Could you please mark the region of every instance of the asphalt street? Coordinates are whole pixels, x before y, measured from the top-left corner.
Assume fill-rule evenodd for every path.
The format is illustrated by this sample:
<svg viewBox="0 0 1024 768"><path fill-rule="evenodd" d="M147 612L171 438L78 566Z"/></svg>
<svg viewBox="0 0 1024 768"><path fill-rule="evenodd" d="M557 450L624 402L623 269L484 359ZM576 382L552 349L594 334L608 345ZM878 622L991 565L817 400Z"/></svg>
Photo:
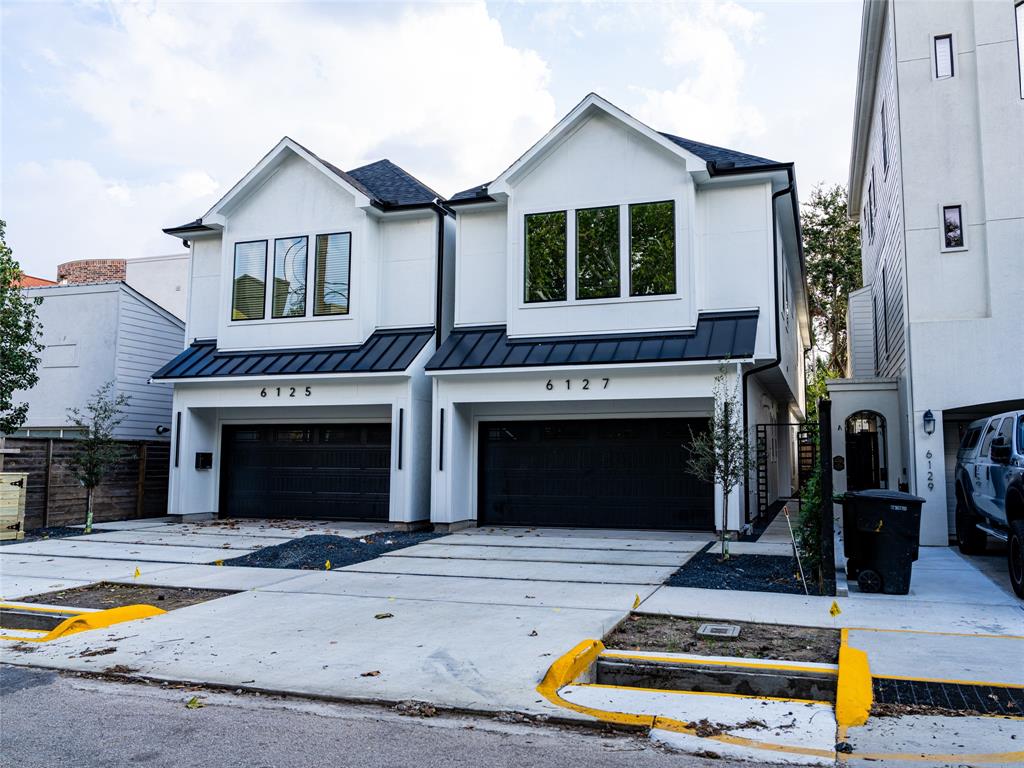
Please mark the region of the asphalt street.
<svg viewBox="0 0 1024 768"><path fill-rule="evenodd" d="M74 765L78 768L115 768L119 766L244 766L248 768L309 768L351 766L366 768L485 766L489 768L580 765L595 768L606 766L721 767L725 762L669 752L651 745L645 736L601 734L584 730L441 714L429 718L413 717L385 708L112 681L9 666L0 666L0 767L26 768ZM203 706L189 709L186 704L194 695Z"/></svg>

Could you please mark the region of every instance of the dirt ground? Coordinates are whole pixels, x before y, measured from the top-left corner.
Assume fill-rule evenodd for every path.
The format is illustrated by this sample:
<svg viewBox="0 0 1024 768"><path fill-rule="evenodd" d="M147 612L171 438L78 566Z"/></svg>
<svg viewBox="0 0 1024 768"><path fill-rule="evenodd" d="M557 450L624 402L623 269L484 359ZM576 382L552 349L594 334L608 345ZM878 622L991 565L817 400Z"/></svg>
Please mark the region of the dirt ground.
<svg viewBox="0 0 1024 768"><path fill-rule="evenodd" d="M840 635L838 630L713 620L631 614L603 640L608 648L623 650L661 651L713 656L728 656L828 663L837 663ZM736 638L706 638L697 636L697 628L703 623L726 623L740 626L740 635Z"/></svg>
<svg viewBox="0 0 1024 768"><path fill-rule="evenodd" d="M154 606L163 610L172 610L234 594L234 592L217 590L169 587L99 582L99 583L20 598L17 602L33 603L81 608L105 609L137 604L145 604Z"/></svg>

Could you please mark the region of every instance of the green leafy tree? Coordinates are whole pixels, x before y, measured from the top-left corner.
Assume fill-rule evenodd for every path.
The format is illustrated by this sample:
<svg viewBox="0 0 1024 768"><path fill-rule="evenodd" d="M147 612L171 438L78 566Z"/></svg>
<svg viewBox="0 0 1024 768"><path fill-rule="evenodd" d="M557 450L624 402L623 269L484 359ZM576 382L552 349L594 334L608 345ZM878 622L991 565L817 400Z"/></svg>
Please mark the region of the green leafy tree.
<svg viewBox="0 0 1024 768"><path fill-rule="evenodd" d="M583 209L576 211L577 269L577 299L589 299L615 297L620 293L619 272L619 207L614 206L599 208Z"/></svg>
<svg viewBox="0 0 1024 768"><path fill-rule="evenodd" d="M829 187L818 185L813 190L801 214L809 300L815 348L824 360L826 369L840 373L845 371L848 355L846 320L849 293L861 287L860 234L858 226L847 215L847 191L840 185Z"/></svg>
<svg viewBox="0 0 1024 768"><path fill-rule="evenodd" d="M30 389L38 382L37 370L43 346L40 341L41 325L37 317L36 307L42 300L27 298L19 287L23 273L6 242L5 234L6 224L0 219L0 436L14 432L21 428L27 415L28 405L24 403L15 406L13 396L16 391Z"/></svg>
<svg viewBox="0 0 1024 768"><path fill-rule="evenodd" d="M115 430L124 418L123 408L130 402L130 396L123 394L115 394L114 382L107 382L94 393L85 406L84 412L76 408L68 409L68 414L73 424L85 434L83 438L76 440L70 463L70 467L74 475L87 490L85 533L91 533L93 520L93 504L94 492L113 465L125 455L123 449L114 437Z"/></svg>
<svg viewBox="0 0 1024 768"><path fill-rule="evenodd" d="M701 480L721 486L724 495L720 536L722 559L729 559L729 534L728 529L729 495L748 475L753 465L752 451L743 428L742 406L739 394L739 381L729 384L726 370L722 366L713 386L714 406L707 431L691 435L689 470Z"/></svg>
<svg viewBox="0 0 1024 768"><path fill-rule="evenodd" d="M630 205L630 294L634 296L671 294L675 291L675 241L674 206L671 202Z"/></svg>
<svg viewBox="0 0 1024 768"><path fill-rule="evenodd" d="M544 213L526 215L526 302L560 301L566 299L566 211Z"/></svg>

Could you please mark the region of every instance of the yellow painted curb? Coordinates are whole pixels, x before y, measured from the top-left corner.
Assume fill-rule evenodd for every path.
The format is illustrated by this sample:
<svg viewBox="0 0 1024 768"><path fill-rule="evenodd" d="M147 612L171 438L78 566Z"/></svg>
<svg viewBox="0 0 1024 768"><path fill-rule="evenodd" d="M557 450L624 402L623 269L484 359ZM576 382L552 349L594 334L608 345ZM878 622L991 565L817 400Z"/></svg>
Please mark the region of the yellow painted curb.
<svg viewBox="0 0 1024 768"><path fill-rule="evenodd" d="M848 630L844 628L841 632L841 642L839 652L839 667L836 694L835 716L838 724L845 727L860 726L867 722L873 699L872 680L867 655L864 651L848 646Z"/></svg>
<svg viewBox="0 0 1024 768"><path fill-rule="evenodd" d="M163 614L167 611L149 605L137 604L81 614L67 618L54 628L41 637L35 638L29 638L5 635L0 635L0 639L24 642L48 642L69 635L84 631L109 627L116 624ZM66 613L66 610L51 610L52 613Z"/></svg>

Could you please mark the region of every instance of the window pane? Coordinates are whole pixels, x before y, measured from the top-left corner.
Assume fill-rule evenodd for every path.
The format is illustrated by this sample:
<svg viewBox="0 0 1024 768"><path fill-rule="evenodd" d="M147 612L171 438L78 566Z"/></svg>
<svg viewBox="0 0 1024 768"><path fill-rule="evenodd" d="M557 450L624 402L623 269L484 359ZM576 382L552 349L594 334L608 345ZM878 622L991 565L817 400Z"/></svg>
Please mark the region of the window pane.
<svg viewBox="0 0 1024 768"><path fill-rule="evenodd" d="M325 315L348 314L349 310L350 270L351 255L350 251L351 233L337 233L339 234L318 235L316 243L315 280L315 292L314 315Z"/></svg>
<svg viewBox="0 0 1024 768"><path fill-rule="evenodd" d="M587 299L617 297L620 291L619 262L619 206L578 210L576 214L577 264L577 299Z"/></svg>
<svg viewBox="0 0 1024 768"><path fill-rule="evenodd" d="M953 76L953 63L952 40L950 35L937 36L934 40L935 70L937 78L948 78Z"/></svg>
<svg viewBox="0 0 1024 768"><path fill-rule="evenodd" d="M267 245L266 241L255 241L257 242L235 243L232 309L232 320L242 320L263 319L264 315Z"/></svg>
<svg viewBox="0 0 1024 768"><path fill-rule="evenodd" d="M964 247L964 242L962 226L962 214L960 206L945 206L943 210L944 240L946 248L959 248Z"/></svg>
<svg viewBox="0 0 1024 768"><path fill-rule="evenodd" d="M675 273L674 201L630 205L630 295L635 296L671 294L676 290Z"/></svg>
<svg viewBox="0 0 1024 768"><path fill-rule="evenodd" d="M567 216L565 211L526 215L525 282L525 302L562 301L566 300L567 244L566 226Z"/></svg>
<svg viewBox="0 0 1024 768"><path fill-rule="evenodd" d="M301 317L305 315L306 292L307 237L276 239L275 246L272 317L276 318L287 317Z"/></svg>

